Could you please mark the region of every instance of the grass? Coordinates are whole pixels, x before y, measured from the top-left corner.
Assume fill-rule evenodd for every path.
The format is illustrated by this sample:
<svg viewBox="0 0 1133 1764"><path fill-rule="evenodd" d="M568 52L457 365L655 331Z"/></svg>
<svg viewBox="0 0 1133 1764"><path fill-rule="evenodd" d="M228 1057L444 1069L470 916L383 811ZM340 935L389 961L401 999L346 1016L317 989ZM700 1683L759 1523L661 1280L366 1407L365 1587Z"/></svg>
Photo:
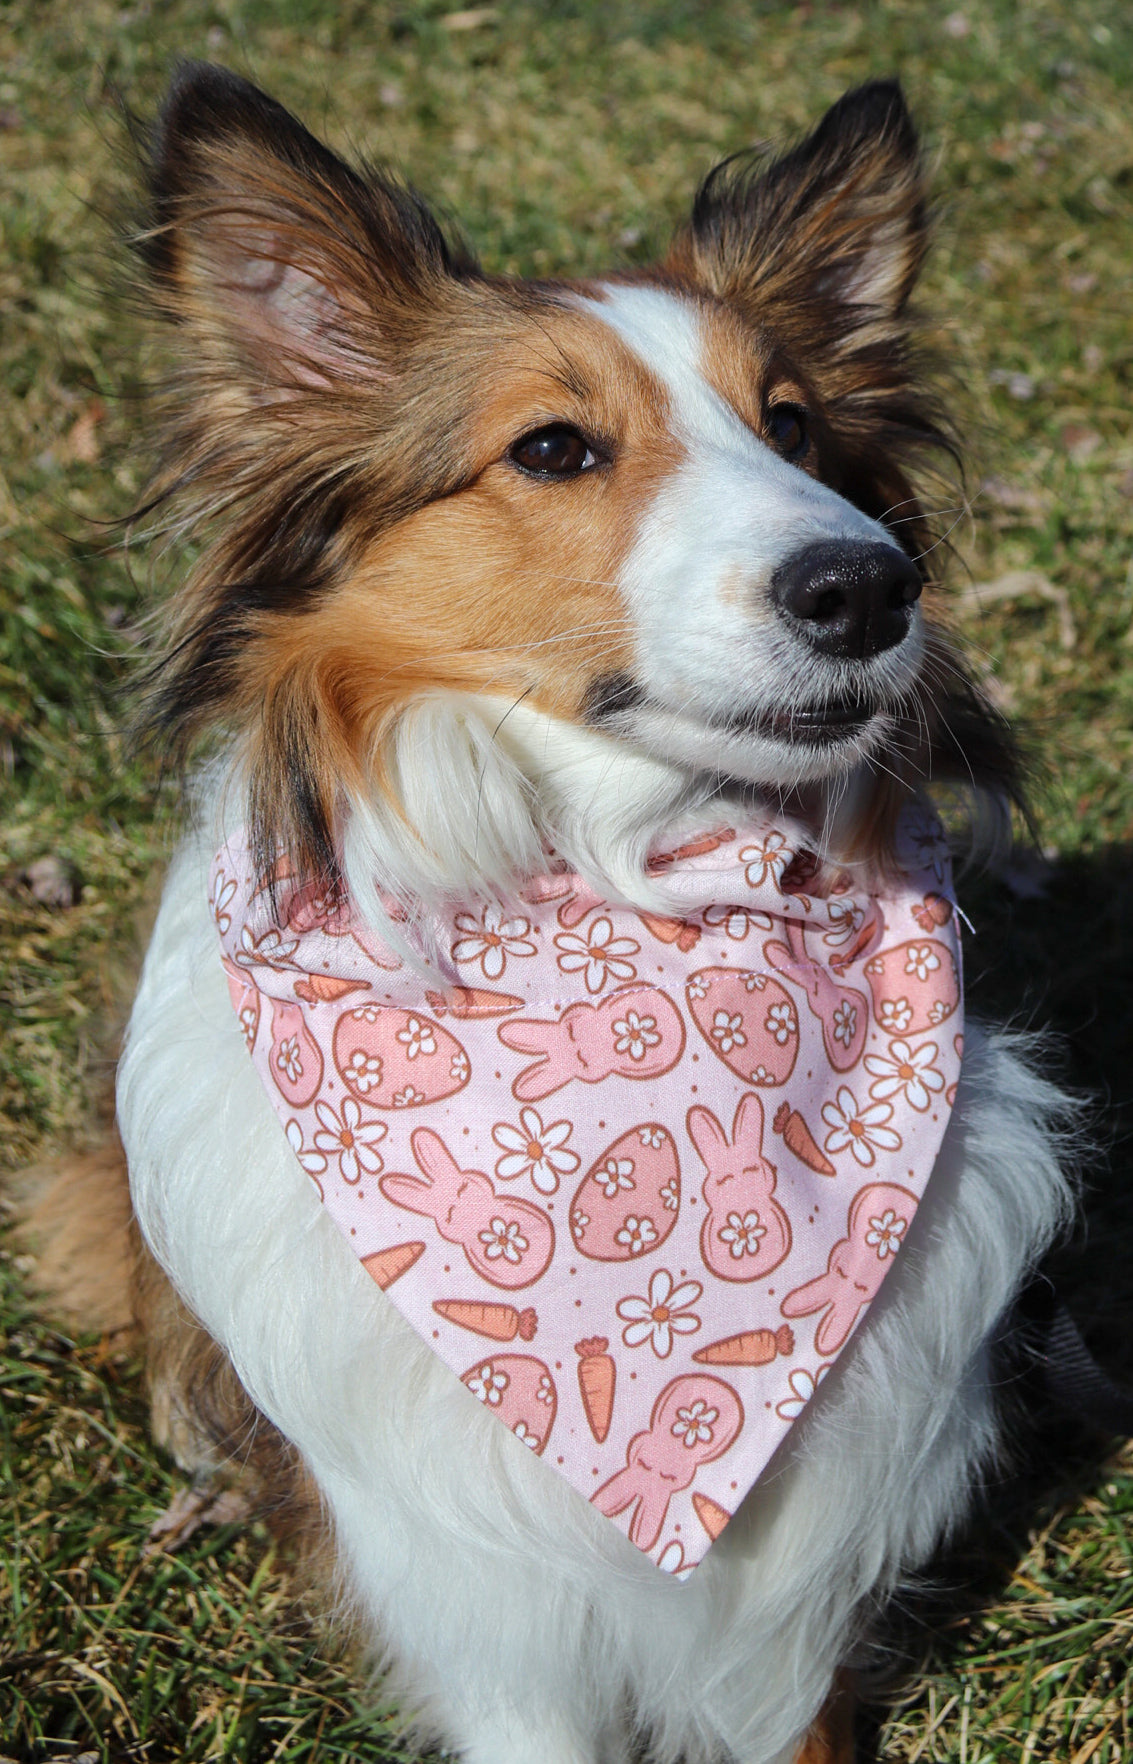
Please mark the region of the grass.
<svg viewBox="0 0 1133 1764"><path fill-rule="evenodd" d="M971 511L956 529L958 615L1001 703L1026 723L1045 766L1036 797L1043 856L1008 880L969 885L968 975L979 1004L1057 1029L1066 1076L1098 1096L1112 1154L1089 1170L1088 1229L1059 1256L1059 1271L1106 1363L1129 1375L1131 1232L1119 1180L1133 1130L1133 467L1129 228L1133 203L1133 31L1124 0L959 3L953 13L918 0L841 7L700 0L511 0L462 18L439 0L141 0L8 0L0 6L0 524L0 930L3 1024L0 1131L7 1166L82 1136L105 1064L99 1049L175 819L172 793L127 746L125 702L148 568L102 542L141 484L139 399L146 357L132 310L117 297L112 226L128 189L112 88L150 109L175 54L207 55L252 73L330 137L389 157L464 225L492 268L536 274L645 259L664 239L702 171L732 147L802 127L850 82L897 69L939 150L940 235L924 298L965 389L960 404L973 455ZM393 1751L397 1725L322 1660L266 1535L254 1526L200 1533L176 1556L141 1554L148 1525L169 1499L173 1479L146 1440L138 1371L103 1342L65 1340L30 1314L14 1253L0 1267L5 1342L0 1370L0 1756L22 1760L349 1760ZM897 1760L1109 1764L1133 1756L1132 1456L1053 1423L1041 1428L961 1549L939 1565L937 1591L910 1600L889 1622L909 1674L878 1708L880 1755ZM81 887L71 908L40 904L20 878L42 856L56 857Z"/></svg>

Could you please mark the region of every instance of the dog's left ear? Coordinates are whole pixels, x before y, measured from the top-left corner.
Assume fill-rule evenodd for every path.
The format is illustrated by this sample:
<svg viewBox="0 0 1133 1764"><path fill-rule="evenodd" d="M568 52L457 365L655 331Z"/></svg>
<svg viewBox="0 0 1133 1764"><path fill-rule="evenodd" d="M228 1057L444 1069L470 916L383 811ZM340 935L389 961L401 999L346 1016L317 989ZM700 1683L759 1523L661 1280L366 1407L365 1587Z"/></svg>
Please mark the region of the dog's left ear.
<svg viewBox="0 0 1133 1764"><path fill-rule="evenodd" d="M856 327L898 322L924 259L927 237L924 173L917 135L897 81L874 81L846 93L798 146L771 162L745 153L713 170L695 197L691 219L675 241L667 266L681 278L706 287L717 297L740 307L753 322L772 322L781 333L820 346Z"/></svg>

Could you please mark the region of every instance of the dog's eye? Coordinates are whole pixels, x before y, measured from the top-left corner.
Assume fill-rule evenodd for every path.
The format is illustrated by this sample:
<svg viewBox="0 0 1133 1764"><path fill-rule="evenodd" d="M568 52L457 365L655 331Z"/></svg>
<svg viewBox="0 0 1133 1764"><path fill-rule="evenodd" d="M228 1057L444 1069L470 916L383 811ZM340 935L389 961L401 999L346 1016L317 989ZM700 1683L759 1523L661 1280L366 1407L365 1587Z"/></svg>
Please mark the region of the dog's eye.
<svg viewBox="0 0 1133 1764"><path fill-rule="evenodd" d="M596 456L585 437L575 429L565 424L555 424L533 431L516 442L510 450L509 459L527 473L544 477L570 477L590 469L597 464Z"/></svg>
<svg viewBox="0 0 1133 1764"><path fill-rule="evenodd" d="M809 445L808 416L804 408L794 403L783 402L772 406L767 415L766 426L770 442L785 460L795 463L804 456Z"/></svg>

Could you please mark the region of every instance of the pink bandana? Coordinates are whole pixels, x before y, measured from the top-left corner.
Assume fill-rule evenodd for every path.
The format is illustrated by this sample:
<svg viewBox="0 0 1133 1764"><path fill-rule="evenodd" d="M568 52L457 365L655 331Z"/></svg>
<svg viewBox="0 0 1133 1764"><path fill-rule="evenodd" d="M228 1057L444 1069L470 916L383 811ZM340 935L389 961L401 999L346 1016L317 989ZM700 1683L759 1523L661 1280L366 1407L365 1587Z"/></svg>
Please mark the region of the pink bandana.
<svg viewBox="0 0 1133 1764"><path fill-rule="evenodd" d="M962 1016L959 952L946 846L936 818L918 804L902 823L902 874L881 894L855 893L845 876L824 899L805 892L816 868L798 830L770 825L720 832L654 858L682 914L666 919L600 901L574 873L550 873L528 884L517 906L461 910L435 932L462 983L434 991L355 916L349 900L277 883L278 916L253 884L247 846L233 841L213 864L210 895L232 997L254 1061L296 1156L369 1273L471 1394L666 1570L693 1568L723 1528L863 1316L906 1238L948 1122L960 1065Z"/></svg>

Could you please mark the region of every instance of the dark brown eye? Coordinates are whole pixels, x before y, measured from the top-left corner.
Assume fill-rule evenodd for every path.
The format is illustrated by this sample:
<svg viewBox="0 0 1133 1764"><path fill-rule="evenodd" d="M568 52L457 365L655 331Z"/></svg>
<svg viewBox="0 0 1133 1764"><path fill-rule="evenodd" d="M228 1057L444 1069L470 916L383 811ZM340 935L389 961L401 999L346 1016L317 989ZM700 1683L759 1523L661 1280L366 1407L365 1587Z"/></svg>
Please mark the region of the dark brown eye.
<svg viewBox="0 0 1133 1764"><path fill-rule="evenodd" d="M536 430L519 439L510 449L509 458L525 472L542 477L568 477L577 475L597 465L596 456L584 436L574 428L564 424L557 424Z"/></svg>
<svg viewBox="0 0 1133 1764"><path fill-rule="evenodd" d="M794 403L783 402L770 407L766 423L769 440L779 454L788 462L796 462L804 456L809 445L808 416L804 408Z"/></svg>

